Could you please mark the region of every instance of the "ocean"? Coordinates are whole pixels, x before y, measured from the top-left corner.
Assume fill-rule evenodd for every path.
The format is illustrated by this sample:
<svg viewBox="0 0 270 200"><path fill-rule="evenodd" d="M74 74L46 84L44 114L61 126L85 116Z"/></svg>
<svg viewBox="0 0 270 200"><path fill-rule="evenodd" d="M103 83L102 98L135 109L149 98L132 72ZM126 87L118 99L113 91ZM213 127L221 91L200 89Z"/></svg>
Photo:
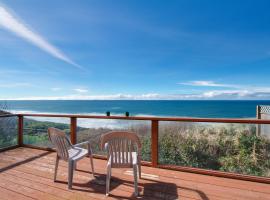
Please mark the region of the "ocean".
<svg viewBox="0 0 270 200"><path fill-rule="evenodd" d="M41 100L35 100L33 101L0 101L0 109L3 108L13 113L27 113L64 114L74 114L97 115L106 115L106 111L110 111L112 115L124 116L125 112L129 112L131 116L154 116L189 117L221 118L256 118L256 105L270 105L270 101L225 101L217 100L213 101L207 100ZM121 128L144 124L145 125L150 126L150 121L137 121L105 119L85 119L79 118L77 122L78 126L88 128ZM70 118L35 117L27 117L35 120L70 124Z"/></svg>
<svg viewBox="0 0 270 200"><path fill-rule="evenodd" d="M4 107L13 112L20 113L57 113L76 114L105 115L106 111L110 111L112 115L123 115L127 112L129 112L131 116L170 116L175 117L177 116L182 117L200 117L223 118L252 118L256 117L256 105L270 105L270 101L263 101L223 100L36 100L34 101L0 101L0 107Z"/></svg>

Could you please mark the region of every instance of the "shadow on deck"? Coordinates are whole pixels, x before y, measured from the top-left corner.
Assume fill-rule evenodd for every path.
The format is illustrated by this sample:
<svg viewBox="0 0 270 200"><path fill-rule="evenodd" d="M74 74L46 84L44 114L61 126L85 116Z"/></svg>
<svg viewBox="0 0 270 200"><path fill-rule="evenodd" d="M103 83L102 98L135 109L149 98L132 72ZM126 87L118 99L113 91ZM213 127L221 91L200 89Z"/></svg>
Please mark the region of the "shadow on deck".
<svg viewBox="0 0 270 200"><path fill-rule="evenodd" d="M78 170L75 171L72 191L67 189L67 164L60 161L57 181L53 183L53 178L55 157L55 153L41 150L20 147L0 153L0 189L1 199L5 200L12 199L55 199L72 199L76 200L93 199L136 199L133 195L133 176L130 169L113 169L111 187L111 195L105 198L106 161L97 159L94 160L96 175L95 179L91 175L89 160L86 158L78 162ZM199 200L222 199L270 199L270 185L266 184L237 180L175 171L148 167L142 167L142 179L139 179L139 187L140 195L137 199L195 199Z"/></svg>

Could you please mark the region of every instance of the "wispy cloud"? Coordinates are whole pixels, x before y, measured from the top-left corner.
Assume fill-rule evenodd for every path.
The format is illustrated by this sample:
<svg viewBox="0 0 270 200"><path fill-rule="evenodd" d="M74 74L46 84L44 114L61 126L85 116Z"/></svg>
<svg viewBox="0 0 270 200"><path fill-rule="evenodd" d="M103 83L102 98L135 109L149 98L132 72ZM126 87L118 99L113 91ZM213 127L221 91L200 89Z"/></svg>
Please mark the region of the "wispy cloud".
<svg viewBox="0 0 270 200"><path fill-rule="evenodd" d="M198 98L205 99L226 99L230 100L239 99L246 99L244 100L251 99L269 99L270 97L270 91L261 91L263 92L257 91L239 90L224 90L220 91L210 91L206 92L201 95L198 95Z"/></svg>
<svg viewBox="0 0 270 200"><path fill-rule="evenodd" d="M86 89L77 88L72 90L76 91L74 92L83 93L87 93L89 91Z"/></svg>
<svg viewBox="0 0 270 200"><path fill-rule="evenodd" d="M77 92L74 94L59 96L30 96L10 98L4 98L3 93L0 97L1 100L212 100L266 100L270 99L270 87L266 87L250 86L239 85L238 88L230 88L224 89L216 88L213 90L210 89L206 91L202 91L198 90L195 92L189 93L185 91L187 93L163 94L156 93L134 94L123 94L123 93L103 95L92 95L86 94L90 91L85 88L76 88L71 90ZM14 87L31 86L27 83L18 83L14 84L0 85L0 87ZM50 89L53 91L57 91L62 90L62 88L56 87Z"/></svg>
<svg viewBox="0 0 270 200"><path fill-rule="evenodd" d="M78 68L82 69L82 67L73 61L58 49L47 41L40 35L36 33L32 30L17 17L16 17L9 12L6 8L1 5L0 6L0 27L1 27L15 34L19 37L29 42L38 47L44 51L57 58L61 60Z"/></svg>
<svg viewBox="0 0 270 200"><path fill-rule="evenodd" d="M194 86L209 87L228 87L233 88L237 87L236 85L224 84L217 83L213 81L205 81L200 80L196 81L192 81L180 83L177 84L183 85Z"/></svg>
<svg viewBox="0 0 270 200"><path fill-rule="evenodd" d="M35 96L29 97L9 98L0 98L0 99L5 100L129 100L150 99L158 99L162 97L162 95L149 93L149 94L134 95L128 94L120 94L122 93L118 94L100 95L89 95L77 94L62 96Z"/></svg>
<svg viewBox="0 0 270 200"><path fill-rule="evenodd" d="M246 85L241 85L225 84L217 83L213 81L191 81L187 82L179 83L177 84L199 87L214 87L217 89L205 91L198 91L197 93L193 94L187 94L180 96L185 99L269 99L270 97L270 87L262 87Z"/></svg>
<svg viewBox="0 0 270 200"><path fill-rule="evenodd" d="M78 94L62 96L34 96L30 97L8 98L0 98L0 99L5 100L199 100L197 99L206 100L210 99L215 100L239 100L245 99L254 100L258 99L262 100L270 98L270 89L266 89L264 90L214 90L201 93L193 94L163 94L153 93L133 95L131 94L121 94L99 95L90 95Z"/></svg>

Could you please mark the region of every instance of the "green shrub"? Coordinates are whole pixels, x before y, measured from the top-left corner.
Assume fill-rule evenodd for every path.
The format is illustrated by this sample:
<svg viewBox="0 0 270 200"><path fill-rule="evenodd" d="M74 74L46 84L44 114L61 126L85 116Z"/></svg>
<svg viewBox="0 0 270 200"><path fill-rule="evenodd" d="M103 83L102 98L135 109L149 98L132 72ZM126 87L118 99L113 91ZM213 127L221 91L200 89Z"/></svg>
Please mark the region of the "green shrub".
<svg viewBox="0 0 270 200"><path fill-rule="evenodd" d="M160 125L159 134L159 163L193 167L239 173L244 174L262 176L270 176L270 139L265 136L256 136L256 126L248 125L242 125L230 124L224 125L218 124L214 125L207 123L197 123L196 125L192 123L166 123ZM25 120L24 141L30 144L41 146L50 146L48 139L47 128L52 126L63 130L69 135L69 125L60 123L44 122L40 122L33 120ZM84 128L78 127L77 137L78 143L90 139L94 153L99 154L106 153L100 149L100 138L101 134L114 130L120 130L122 129L94 128ZM151 137L149 126L140 125L127 128L124 130L135 131L139 136L142 143L142 160L151 161ZM8 135L0 134L0 146L6 145L12 143L16 144L16 138Z"/></svg>

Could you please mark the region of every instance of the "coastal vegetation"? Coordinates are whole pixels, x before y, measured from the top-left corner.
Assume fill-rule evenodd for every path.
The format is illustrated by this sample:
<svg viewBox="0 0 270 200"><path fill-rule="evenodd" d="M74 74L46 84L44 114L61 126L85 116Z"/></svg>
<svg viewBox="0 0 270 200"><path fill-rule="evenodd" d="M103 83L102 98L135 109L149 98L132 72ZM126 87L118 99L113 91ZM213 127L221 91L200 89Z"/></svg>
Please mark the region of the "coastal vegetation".
<svg viewBox="0 0 270 200"><path fill-rule="evenodd" d="M256 125L238 124L221 124L199 123L161 122L159 130L159 163L193 167L239 173L244 174L260 176L270 176L270 138L265 135L256 136ZM69 138L70 129L68 124L49 122L42 122L27 118L24 122L24 143L40 146L51 147L49 140L48 142L47 127L55 127L65 131ZM94 153L99 154L104 154L105 152L99 148L101 134L114 130L123 130L123 128L116 129L108 128L88 128L78 127L77 132L77 141L80 142L90 139ZM151 161L151 130L149 124L138 124L124 128L126 130L136 132L140 137L142 144L142 158L147 161ZM0 123L0 147L5 147L8 145L16 144L16 131L12 134L7 132L6 123L2 120L6 118L1 118ZM12 130L16 130L16 123L9 118L9 126L13 126Z"/></svg>
<svg viewBox="0 0 270 200"><path fill-rule="evenodd" d="M256 125L244 125L228 124L218 125L204 124L200 125L190 124L188 127L182 126L183 127L169 125L165 126L161 132L159 139L159 162L165 164L170 164L195 167L207 169L219 170L228 172L232 172L251 175L264 176L270 176L270 138L264 135L258 136L256 134Z"/></svg>
<svg viewBox="0 0 270 200"><path fill-rule="evenodd" d="M17 124L16 117L0 117L0 148L3 148L18 144L17 143ZM11 114L7 112L2 110L1 108L5 108L4 107L3 105L0 105L0 115L0 116L3 115Z"/></svg>

